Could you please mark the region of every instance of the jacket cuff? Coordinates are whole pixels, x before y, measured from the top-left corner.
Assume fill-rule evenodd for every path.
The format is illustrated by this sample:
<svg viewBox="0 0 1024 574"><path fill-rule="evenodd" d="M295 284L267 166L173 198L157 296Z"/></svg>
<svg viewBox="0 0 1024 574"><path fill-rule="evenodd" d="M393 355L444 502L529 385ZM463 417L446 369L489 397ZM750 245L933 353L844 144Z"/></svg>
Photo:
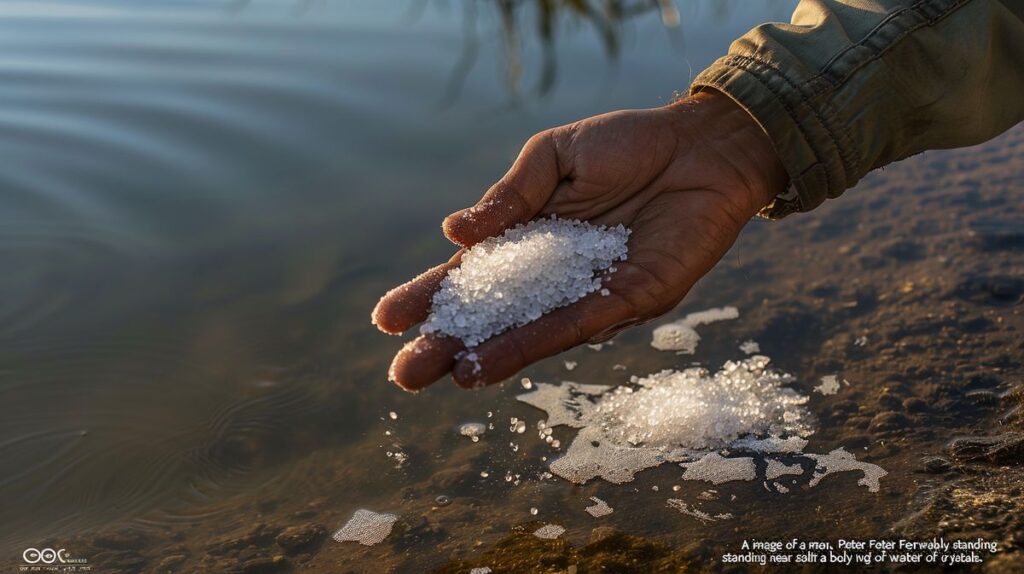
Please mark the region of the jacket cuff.
<svg viewBox="0 0 1024 574"><path fill-rule="evenodd" d="M766 63L747 56L729 55L721 58L696 77L689 89L690 95L711 88L729 97L750 114L767 134L790 178L791 186L761 211L760 216L770 219L779 219L792 213L809 211L822 203L826 198L839 196L848 186L847 169L843 161L843 152L835 134L845 132L845 128L837 124L837 115L826 109L815 108L801 92L799 85L804 82L786 77L783 73Z"/></svg>

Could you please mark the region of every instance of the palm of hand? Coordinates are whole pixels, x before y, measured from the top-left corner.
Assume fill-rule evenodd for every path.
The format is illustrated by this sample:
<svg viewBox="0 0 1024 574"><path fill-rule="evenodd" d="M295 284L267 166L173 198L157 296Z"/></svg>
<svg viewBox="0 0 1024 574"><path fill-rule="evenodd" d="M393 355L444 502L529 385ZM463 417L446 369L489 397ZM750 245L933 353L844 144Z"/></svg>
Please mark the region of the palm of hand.
<svg viewBox="0 0 1024 574"><path fill-rule="evenodd" d="M731 246L746 221L762 206L738 168L715 146L708 144L690 109L670 107L605 114L538 134L529 141L508 174L491 189L476 207L453 214L444 222L447 236L466 247L520 222L550 214L608 225L624 224L631 229L628 258L605 283L609 296L593 294L570 306L553 311L538 320L495 337L473 349L476 361L455 358L463 348L457 340L423 335L406 346L395 358L390 374L403 388L418 390L450 371L457 382L467 387L500 381L531 363L586 341L605 340L626 327L646 322L672 309ZM447 270L458 263L458 253L453 260L386 294L374 311L374 322L386 332L399 333L426 318L431 297Z"/></svg>

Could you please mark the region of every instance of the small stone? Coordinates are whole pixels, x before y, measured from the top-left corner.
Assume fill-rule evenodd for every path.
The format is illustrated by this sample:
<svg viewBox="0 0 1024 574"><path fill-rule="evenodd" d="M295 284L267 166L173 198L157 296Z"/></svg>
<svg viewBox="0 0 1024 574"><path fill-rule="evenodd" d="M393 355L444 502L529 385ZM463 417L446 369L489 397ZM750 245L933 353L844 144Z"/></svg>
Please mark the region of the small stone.
<svg viewBox="0 0 1024 574"><path fill-rule="evenodd" d="M282 571L286 567L286 563L278 562L271 558L265 557L258 557L244 562L241 566L241 572L244 574L269 574Z"/></svg>
<svg viewBox="0 0 1024 574"><path fill-rule="evenodd" d="M924 412L928 410L928 404L924 400L914 397L905 399L902 403L902 406L907 412L916 413Z"/></svg>
<svg viewBox="0 0 1024 574"><path fill-rule="evenodd" d="M906 427L909 423L908 419L903 415L896 412L888 411L877 414L871 421L868 429L873 432L885 432L899 430Z"/></svg>
<svg viewBox="0 0 1024 574"><path fill-rule="evenodd" d="M172 572L178 569L183 564L187 561L187 556L180 554L168 555L160 561L158 565L158 570L161 572Z"/></svg>
<svg viewBox="0 0 1024 574"><path fill-rule="evenodd" d="M942 474L952 469L952 462L942 457L934 456L932 457L927 457L922 461L925 472L936 474Z"/></svg>
<svg viewBox="0 0 1024 574"><path fill-rule="evenodd" d="M305 524L307 525L292 526L285 529L276 537L275 542L289 554L294 554L310 550L323 540L326 534L326 530L323 526L316 524Z"/></svg>

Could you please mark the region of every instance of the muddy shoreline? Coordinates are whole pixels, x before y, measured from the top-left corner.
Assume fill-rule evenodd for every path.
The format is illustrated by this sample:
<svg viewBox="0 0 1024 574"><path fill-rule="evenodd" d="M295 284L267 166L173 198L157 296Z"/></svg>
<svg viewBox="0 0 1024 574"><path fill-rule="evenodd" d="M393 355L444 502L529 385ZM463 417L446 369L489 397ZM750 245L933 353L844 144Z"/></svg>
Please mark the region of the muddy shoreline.
<svg viewBox="0 0 1024 574"><path fill-rule="evenodd" d="M730 254L668 319L711 306L736 305L741 319L703 329L699 362L716 366L739 355L737 344L753 338L781 370L795 374L799 390L809 394L822 376L835 373L851 383L834 395L814 397L818 428L811 441L816 453L840 446L889 471L879 494L869 494L850 476L831 477L822 488L769 497L756 483L720 489L738 498L718 505L738 515L736 521L707 525L663 507L668 494L693 501L703 488L689 485L680 493L653 492L678 482L678 469L662 467L641 473L635 482L618 487L594 481L580 487L556 480L536 480L545 448L524 439L521 453L508 453L506 431L486 446L473 445L453 431L469 412L500 411L500 417L538 415L513 400L516 389L488 390L469 399L458 413L438 412L431 422L380 421L341 448L321 447L276 479L229 501L217 501L219 513L171 524L141 516L63 541L75 554L87 557L97 572L465 572L484 565L500 572L690 571L737 571L718 559L745 538L828 537L984 538L1000 543L1000 553L970 571L1013 572L1024 568L1024 391L1024 129L1018 128L991 142L969 149L926 153L869 175L859 186L811 214L750 225ZM615 345L598 352L580 348L527 372L537 380L566 379L562 359L579 361L571 380L606 384L682 362L649 349L650 326L620 335ZM371 548L334 542L328 537L359 507L398 513L401 519L385 542ZM622 510L599 522L579 511L581 502L596 494ZM529 535L533 526L551 521L566 526L566 536L548 542ZM515 469L524 476L518 487L479 478L484 467L498 474ZM363 358L366 372L386 369L388 348ZM399 443L409 460L398 466L383 453ZM314 364L297 377L324 377L325 370ZM369 308L375 284L359 289ZM437 505L440 493L452 497L451 504ZM543 509L539 518L528 515L530 506ZM430 402L429 391L415 400Z"/></svg>

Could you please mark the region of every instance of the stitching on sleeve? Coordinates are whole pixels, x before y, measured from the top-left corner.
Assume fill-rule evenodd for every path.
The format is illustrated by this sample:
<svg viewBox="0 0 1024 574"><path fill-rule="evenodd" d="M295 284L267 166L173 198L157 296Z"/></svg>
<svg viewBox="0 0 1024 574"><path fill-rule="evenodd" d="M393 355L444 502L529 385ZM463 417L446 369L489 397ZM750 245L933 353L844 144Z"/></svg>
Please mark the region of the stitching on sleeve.
<svg viewBox="0 0 1024 574"><path fill-rule="evenodd" d="M887 16L859 41L846 47L833 56L808 83L821 79L825 80L835 88L841 88L858 70L882 57L909 35L922 28L932 26L974 0L919 0L912 5L897 11ZM858 55L853 50L859 47L865 47L872 51L870 55L860 56L861 61L856 63L845 76L831 80L827 77L835 65L846 56L854 58ZM892 28L900 25L908 27L879 49L868 46L871 40ZM914 16L921 20L915 24L904 22ZM930 18L925 12L932 12Z"/></svg>
<svg viewBox="0 0 1024 574"><path fill-rule="evenodd" d="M747 71L772 93L790 114L808 142L813 142L806 130L800 126L798 110L805 109L811 113L827 134L840 159L843 171L858 172L860 161L859 154L851 156L853 149L853 140L842 121L838 121L838 126L827 121L818 108L810 102L810 98L821 94L815 93L809 94L778 68L767 62L749 56L734 55L725 57L725 63ZM760 77L766 70L782 80L798 98L798 105L794 108L782 94L775 91ZM826 168L825 172L829 175L828 180L829 191L836 190L842 191L846 189L846 180L836 183L830 175L830 170ZM816 161L825 166L815 149ZM837 126L841 134L836 133ZM805 81L802 85L808 85ZM810 144L813 150L814 145Z"/></svg>
<svg viewBox="0 0 1024 574"><path fill-rule="evenodd" d="M730 92L721 81L725 75L736 70L744 72L766 89L786 111L802 135L814 157L814 162L800 173L795 179L801 178L816 165L823 165L827 188L845 188L844 184L836 184L833 176L825 166L806 128L801 123L795 109L779 92L761 78L759 71L752 69L755 65L759 64L775 72L793 89L799 91L793 83L779 72L771 67L756 60L743 56L728 56L721 61L725 66L709 77L696 79L694 83L705 83L725 92ZM829 135L832 145L839 149L832 134L816 109L812 106L807 106L817 120L824 128Z"/></svg>

